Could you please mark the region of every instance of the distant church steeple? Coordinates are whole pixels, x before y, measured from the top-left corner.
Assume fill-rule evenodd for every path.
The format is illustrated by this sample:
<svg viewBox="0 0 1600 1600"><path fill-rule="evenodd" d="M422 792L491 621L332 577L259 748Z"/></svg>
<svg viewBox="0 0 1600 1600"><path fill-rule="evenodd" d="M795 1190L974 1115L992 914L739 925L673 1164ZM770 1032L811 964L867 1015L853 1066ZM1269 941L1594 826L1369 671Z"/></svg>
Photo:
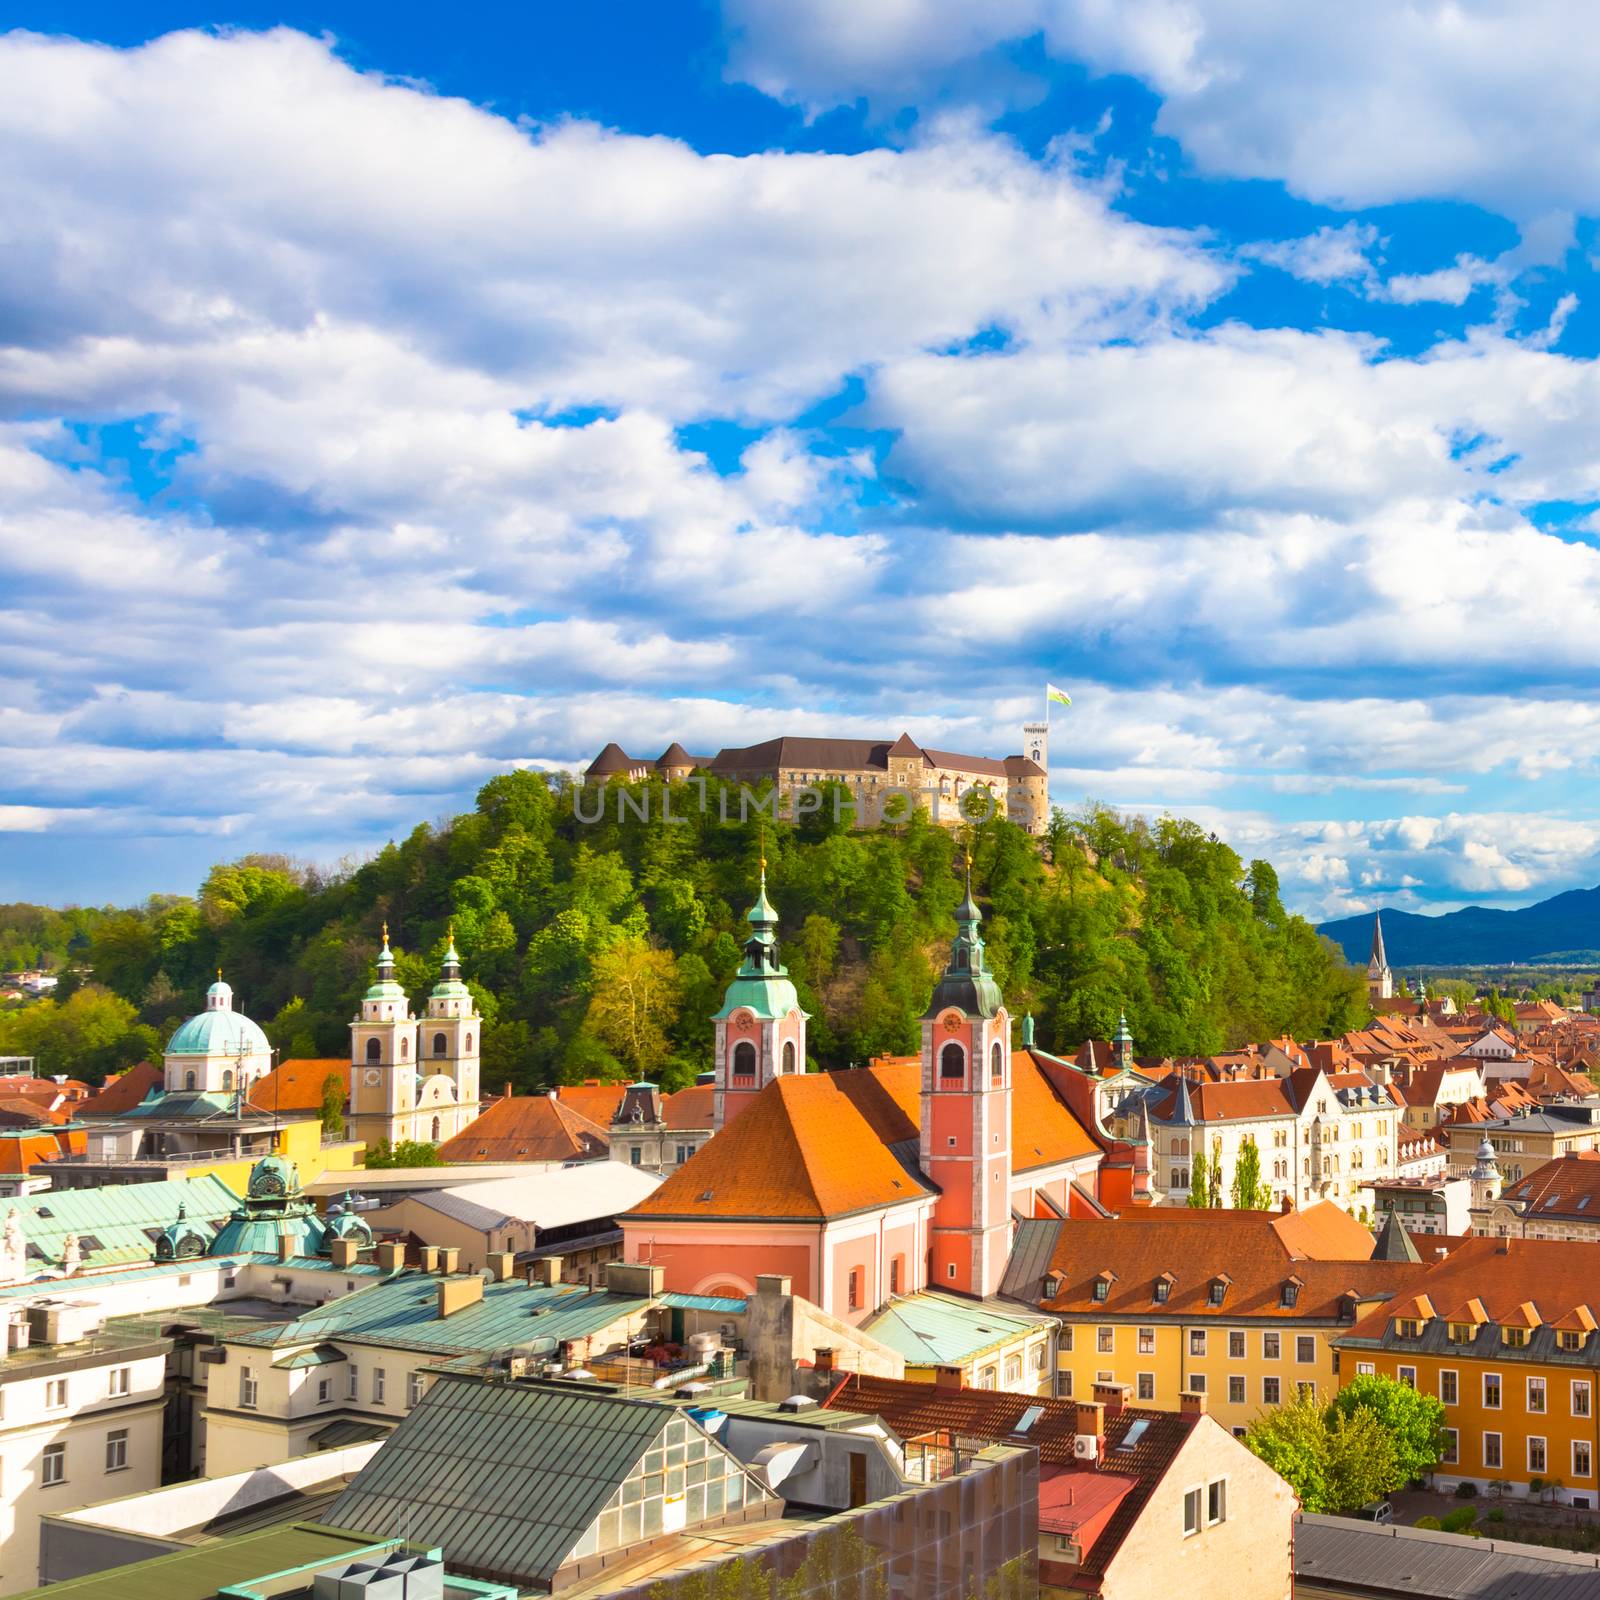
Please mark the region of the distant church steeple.
<svg viewBox="0 0 1600 1600"><path fill-rule="evenodd" d="M1375 913L1372 945L1367 972L1367 987L1370 1001L1386 1000L1393 997L1393 975L1387 962L1381 923L1381 913Z"/></svg>

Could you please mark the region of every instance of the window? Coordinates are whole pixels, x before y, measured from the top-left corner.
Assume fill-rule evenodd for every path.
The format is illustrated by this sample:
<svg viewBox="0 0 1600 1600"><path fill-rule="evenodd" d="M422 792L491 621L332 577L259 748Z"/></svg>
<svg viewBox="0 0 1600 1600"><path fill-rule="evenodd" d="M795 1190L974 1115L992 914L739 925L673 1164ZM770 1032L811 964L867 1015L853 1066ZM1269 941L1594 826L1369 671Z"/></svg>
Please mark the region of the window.
<svg viewBox="0 0 1600 1600"><path fill-rule="evenodd" d="M109 1473L125 1470L128 1465L128 1447L129 1431L124 1429L110 1431L106 1436L105 1457L105 1471Z"/></svg>
<svg viewBox="0 0 1600 1600"><path fill-rule="evenodd" d="M1530 1413L1543 1414L1546 1410L1546 1380L1541 1377L1529 1377L1526 1382L1527 1394L1527 1409Z"/></svg>
<svg viewBox="0 0 1600 1600"><path fill-rule="evenodd" d="M1573 1380L1571 1384L1571 1414L1575 1417L1587 1417L1591 1415L1591 1400L1590 1383L1586 1380Z"/></svg>
<svg viewBox="0 0 1600 1600"><path fill-rule="evenodd" d="M1442 1369L1439 1374L1439 1398L1444 1405L1455 1405L1459 1403L1459 1395L1458 1372L1453 1369Z"/></svg>
<svg viewBox="0 0 1600 1600"><path fill-rule="evenodd" d="M42 1454L41 1463L41 1484L46 1487L57 1485L65 1481L66 1445L58 1443L46 1447Z"/></svg>
<svg viewBox="0 0 1600 1600"><path fill-rule="evenodd" d="M1228 1382L1228 1399L1231 1404L1243 1404L1246 1400L1246 1380L1244 1375L1229 1375Z"/></svg>
<svg viewBox="0 0 1600 1600"><path fill-rule="evenodd" d="M324 1377L318 1380L317 1401L318 1405L324 1405L329 1403L332 1397L332 1379Z"/></svg>
<svg viewBox="0 0 1600 1600"><path fill-rule="evenodd" d="M1207 1494L1207 1526L1213 1526L1226 1520L1226 1479L1215 1481L1208 1485Z"/></svg>
<svg viewBox="0 0 1600 1600"><path fill-rule="evenodd" d="M1073 1395L1073 1374L1069 1371L1059 1371L1056 1376L1056 1391L1059 1398L1071 1399Z"/></svg>
<svg viewBox="0 0 1600 1600"><path fill-rule="evenodd" d="M402 1060L408 1059L409 1055L409 1042L406 1038L401 1038L399 1048L399 1055Z"/></svg>
<svg viewBox="0 0 1600 1600"><path fill-rule="evenodd" d="M1484 1373L1483 1378L1483 1406L1489 1409L1499 1409L1501 1405L1501 1379L1499 1373Z"/></svg>
<svg viewBox="0 0 1600 1600"><path fill-rule="evenodd" d="M255 1409L258 1402L258 1383L252 1371L247 1368L241 1368L240 1375L239 1405L243 1409Z"/></svg>
<svg viewBox="0 0 1600 1600"><path fill-rule="evenodd" d="M1263 1377L1262 1384L1262 1403L1267 1406L1278 1406L1281 1401L1281 1381L1277 1376Z"/></svg>
<svg viewBox="0 0 1600 1600"><path fill-rule="evenodd" d="M415 1407L422 1399L424 1395L424 1379L422 1373L414 1372L408 1375L407 1400L408 1407Z"/></svg>
<svg viewBox="0 0 1600 1600"><path fill-rule="evenodd" d="M1031 1362L1032 1370L1036 1373L1041 1373L1046 1370L1048 1350L1048 1344L1041 1342L1032 1347Z"/></svg>
<svg viewBox="0 0 1600 1600"><path fill-rule="evenodd" d="M1005 1361L1004 1372L1005 1381L1008 1386L1020 1383L1022 1375L1022 1360L1020 1355L1012 1355L1007 1357Z"/></svg>
<svg viewBox="0 0 1600 1600"><path fill-rule="evenodd" d="M978 1376L978 1387L983 1390L990 1391L996 1390L998 1386L998 1371L996 1367L991 1365L981 1370Z"/></svg>
<svg viewBox="0 0 1600 1600"><path fill-rule="evenodd" d="M68 1402L68 1384L65 1378L46 1381L45 1402L47 1409L61 1409L66 1407Z"/></svg>
<svg viewBox="0 0 1600 1600"><path fill-rule="evenodd" d="M796 1050L793 1041L785 1041L783 1046L781 1070L782 1074L793 1075L796 1070Z"/></svg>
<svg viewBox="0 0 1600 1600"><path fill-rule="evenodd" d="M1228 1355L1230 1360L1244 1360L1246 1355L1246 1333L1242 1330L1230 1330L1228 1334Z"/></svg>
<svg viewBox="0 0 1600 1600"><path fill-rule="evenodd" d="M1459 1464L1459 1434L1457 1429L1447 1427L1444 1431L1444 1444L1441 1460L1442 1464Z"/></svg>
<svg viewBox="0 0 1600 1600"><path fill-rule="evenodd" d="M748 1041L740 1041L734 1046L732 1071L736 1078L754 1078L757 1064L756 1050L753 1044Z"/></svg>
<svg viewBox="0 0 1600 1600"><path fill-rule="evenodd" d="M1544 1474L1547 1469L1547 1457L1546 1438L1539 1436L1530 1436L1527 1441L1527 1469L1532 1474Z"/></svg>
<svg viewBox="0 0 1600 1600"><path fill-rule="evenodd" d="M859 1309L861 1305L861 1268L852 1268L848 1274L847 1283L847 1307L852 1310Z"/></svg>
<svg viewBox="0 0 1600 1600"><path fill-rule="evenodd" d="M897 1255L890 1260L890 1272L889 1289L891 1294L899 1294L901 1290L902 1257Z"/></svg>
<svg viewBox="0 0 1600 1600"><path fill-rule="evenodd" d="M1153 1401L1155 1397L1155 1377L1153 1373L1143 1372L1137 1374L1136 1390L1138 1401Z"/></svg>
<svg viewBox="0 0 1600 1600"><path fill-rule="evenodd" d="M694 1145L685 1145L681 1144L676 1146L676 1164L681 1166L688 1161L693 1154L695 1149Z"/></svg>
<svg viewBox="0 0 1600 1600"><path fill-rule="evenodd" d="M224 1092L231 1092L234 1086L234 1073L230 1070L224 1070L222 1077L221 1087Z"/></svg>
<svg viewBox="0 0 1600 1600"><path fill-rule="evenodd" d="M642 1146L634 1145L629 1147L630 1164L635 1167L641 1166L642 1162Z"/></svg>
<svg viewBox="0 0 1600 1600"><path fill-rule="evenodd" d="M1224 1301L1228 1285L1225 1279L1218 1278L1211 1281L1208 1288L1208 1303L1213 1306L1221 1306Z"/></svg>
<svg viewBox="0 0 1600 1600"><path fill-rule="evenodd" d="M467 1054L471 1055L473 1048L473 1037L470 1031L463 1035L463 1051Z"/></svg>
<svg viewBox="0 0 1600 1600"><path fill-rule="evenodd" d="M1106 1354L1113 1353L1114 1345L1114 1329L1109 1326L1099 1326L1097 1330L1097 1353Z"/></svg>
<svg viewBox="0 0 1600 1600"><path fill-rule="evenodd" d="M1288 1309L1296 1306L1300 1284L1292 1282L1285 1282L1282 1286L1280 1296L1280 1304Z"/></svg>
<svg viewBox="0 0 1600 1600"><path fill-rule="evenodd" d="M1416 1367L1402 1365L1397 1368L1397 1380L1402 1384L1413 1389L1417 1388L1416 1379Z"/></svg>
<svg viewBox="0 0 1600 1600"><path fill-rule="evenodd" d="M130 1393L131 1381L131 1369L125 1366L111 1369L108 1376L108 1393L112 1398L126 1396Z"/></svg>
<svg viewBox="0 0 1600 1600"><path fill-rule="evenodd" d="M1502 1465L1501 1435L1497 1432L1486 1432L1483 1436L1483 1464L1486 1469L1499 1469Z"/></svg>
<svg viewBox="0 0 1600 1600"><path fill-rule="evenodd" d="M1580 1348L1582 1340L1578 1333L1572 1331L1562 1330L1559 1335L1560 1348L1564 1351L1576 1351Z"/></svg>
<svg viewBox="0 0 1600 1600"><path fill-rule="evenodd" d="M359 1399L359 1369L355 1363L350 1363L347 1370L347 1399Z"/></svg>
<svg viewBox="0 0 1600 1600"><path fill-rule="evenodd" d="M1308 1381L1297 1381L1296 1386L1297 1393L1301 1398L1314 1397L1316 1393L1316 1386L1314 1382Z"/></svg>
<svg viewBox="0 0 1600 1600"><path fill-rule="evenodd" d="M1206 1376L1202 1373L1191 1373L1188 1378L1188 1387L1191 1392L1198 1393L1205 1393L1207 1389Z"/></svg>
<svg viewBox="0 0 1600 1600"><path fill-rule="evenodd" d="M1138 1331L1137 1349L1139 1354L1154 1354L1156 1349L1155 1332L1154 1327L1140 1327Z"/></svg>
<svg viewBox="0 0 1600 1600"><path fill-rule="evenodd" d="M1571 1476L1587 1478L1592 1475L1592 1455L1589 1440L1574 1440L1571 1449Z"/></svg>
<svg viewBox="0 0 1600 1600"><path fill-rule="evenodd" d="M957 1265L953 1262L947 1265L947 1278L951 1280L955 1279L957 1275Z"/></svg>
<svg viewBox="0 0 1600 1600"><path fill-rule="evenodd" d="M365 1048L365 1059L370 1063L378 1063L381 1059L381 1042L377 1037L368 1038Z"/></svg>
<svg viewBox="0 0 1600 1600"><path fill-rule="evenodd" d="M380 1367L373 1370L371 1395L373 1404L383 1404L385 1399L386 1381L386 1370Z"/></svg>
<svg viewBox="0 0 1600 1600"><path fill-rule="evenodd" d="M1200 1329L1190 1329L1189 1334L1189 1355L1203 1357L1206 1353L1206 1345L1207 1337L1206 1330Z"/></svg>
<svg viewBox="0 0 1600 1600"><path fill-rule="evenodd" d="M1314 1336L1304 1335L1298 1335L1295 1341L1295 1357L1297 1364L1314 1364L1316 1359L1316 1342Z"/></svg>
<svg viewBox="0 0 1600 1600"><path fill-rule="evenodd" d="M1375 1375L1376 1370L1374 1362L1357 1361L1356 1372L1358 1376L1365 1375ZM1334 1352L1335 1370L1338 1371L1338 1362L1339 1352Z"/></svg>
<svg viewBox="0 0 1600 1600"><path fill-rule="evenodd" d="M963 1049L959 1044L952 1041L944 1046L940 1054L940 1075L942 1080L960 1080L964 1076L965 1066L965 1057Z"/></svg>
<svg viewBox="0 0 1600 1600"><path fill-rule="evenodd" d="M197 1077L195 1071L191 1070L185 1073L185 1082L184 1086L186 1090L191 1091L195 1090L197 1085Z"/></svg>
<svg viewBox="0 0 1600 1600"><path fill-rule="evenodd" d="M1157 1303L1166 1303L1169 1297L1171 1284L1169 1279L1164 1278L1156 1280L1154 1298Z"/></svg>
<svg viewBox="0 0 1600 1600"><path fill-rule="evenodd" d="M1096 1278L1093 1287L1093 1299L1102 1303L1107 1299L1109 1290L1109 1280L1103 1276Z"/></svg>
<svg viewBox="0 0 1600 1600"><path fill-rule="evenodd" d="M1074 1328L1069 1325L1063 1325L1058 1332L1059 1348L1063 1353L1072 1353L1074 1346Z"/></svg>
<svg viewBox="0 0 1600 1600"><path fill-rule="evenodd" d="M1516 1348L1525 1347L1527 1339L1527 1330L1523 1328L1507 1327L1502 1330L1503 1341L1506 1346Z"/></svg>
<svg viewBox="0 0 1600 1600"><path fill-rule="evenodd" d="M1186 1491L1184 1497L1184 1515L1183 1530L1185 1538L1200 1532L1201 1522L1202 1491L1199 1487Z"/></svg>
<svg viewBox="0 0 1600 1600"><path fill-rule="evenodd" d="M1266 1360L1277 1360L1281 1358L1281 1335L1276 1332L1263 1332L1262 1337L1262 1357Z"/></svg>
<svg viewBox="0 0 1600 1600"><path fill-rule="evenodd" d="M433 1036L432 1045L432 1053L436 1056L442 1056L446 1054L446 1035L440 1031Z"/></svg>
<svg viewBox="0 0 1600 1600"><path fill-rule="evenodd" d="M998 1083L1002 1081L1003 1073L1003 1056L1002 1047L999 1041L995 1041L992 1046L991 1053L991 1082Z"/></svg>

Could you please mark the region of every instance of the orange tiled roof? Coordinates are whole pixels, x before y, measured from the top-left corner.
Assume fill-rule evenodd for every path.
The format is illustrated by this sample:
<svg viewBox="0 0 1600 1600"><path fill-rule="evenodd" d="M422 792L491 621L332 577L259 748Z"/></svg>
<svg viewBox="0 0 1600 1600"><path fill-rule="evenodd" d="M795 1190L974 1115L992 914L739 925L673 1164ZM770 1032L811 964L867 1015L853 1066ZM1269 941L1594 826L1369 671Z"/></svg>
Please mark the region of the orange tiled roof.
<svg viewBox="0 0 1600 1600"><path fill-rule="evenodd" d="M161 1069L147 1062L140 1062L128 1069L91 1096L79 1109L78 1115L90 1118L114 1117L126 1114L143 1101L152 1089L159 1089L164 1081Z"/></svg>
<svg viewBox="0 0 1600 1600"><path fill-rule="evenodd" d="M626 1092L626 1085L621 1083L606 1083L593 1078L581 1084L559 1086L555 1092L559 1102L602 1128L608 1127L614 1118Z"/></svg>
<svg viewBox="0 0 1600 1600"><path fill-rule="evenodd" d="M836 1080L856 1076L850 1073L782 1075L769 1083L739 1115L627 1215L633 1217L673 1218L822 1220L926 1198L929 1192L897 1159L857 1103Z"/></svg>
<svg viewBox="0 0 1600 1600"><path fill-rule="evenodd" d="M1329 1320L1341 1316L1348 1295L1360 1301L1389 1297L1407 1287L1425 1268L1419 1263L1369 1260L1374 1241L1364 1228L1349 1248L1365 1247L1363 1255L1310 1260L1295 1249L1343 1243L1337 1224L1329 1224L1327 1241L1322 1238L1323 1222L1280 1227L1294 1214L1159 1208L1125 1213L1115 1219L1062 1226L1050 1265L1063 1278L1058 1294L1042 1298L1044 1308L1055 1312L1201 1316L1218 1319L1253 1317ZM1223 1274L1230 1280L1221 1306L1210 1304L1210 1283ZM1293 1307L1282 1304L1283 1285L1292 1278L1299 1289ZM1155 1300L1156 1280L1170 1275L1171 1285L1166 1302ZM1094 1285L1101 1274L1111 1274L1105 1300L1095 1299Z"/></svg>
<svg viewBox="0 0 1600 1600"><path fill-rule="evenodd" d="M533 1096L504 1097L490 1102L482 1114L458 1134L440 1145L439 1154L444 1163L556 1161L606 1157L610 1148L608 1131L547 1093Z"/></svg>
<svg viewBox="0 0 1600 1600"><path fill-rule="evenodd" d="M1470 1315L1476 1301L1483 1316L1493 1321L1525 1320L1531 1307L1540 1319L1553 1324L1600 1300L1600 1243L1490 1238L1475 1236L1464 1240L1444 1258L1420 1268L1424 1276L1404 1286L1409 1293L1426 1295L1449 1322L1481 1320ZM1386 1305L1361 1318L1350 1332L1353 1339L1381 1339L1395 1311Z"/></svg>
<svg viewBox="0 0 1600 1600"><path fill-rule="evenodd" d="M1099 1148L1086 1129L1058 1095L1032 1051L1018 1049L1013 1051L1012 1128L1013 1172L1022 1173L1095 1154Z"/></svg>
<svg viewBox="0 0 1600 1600"><path fill-rule="evenodd" d="M1526 1216L1590 1220L1600 1223L1600 1152L1579 1152L1556 1157L1504 1189L1501 1199L1523 1206Z"/></svg>
<svg viewBox="0 0 1600 1600"><path fill-rule="evenodd" d="M50 1130L37 1133L25 1133L13 1138L0 1139L0 1173L11 1175L25 1175L34 1164L54 1160L65 1154L84 1154L87 1146L87 1135L83 1130Z"/></svg>
<svg viewBox="0 0 1600 1600"><path fill-rule="evenodd" d="M293 1058L282 1061L259 1080L250 1091L250 1103L259 1110L270 1112L294 1112L321 1111L324 1081L330 1076L338 1077L343 1085L344 1099L349 1097L349 1062L339 1058Z"/></svg>
<svg viewBox="0 0 1600 1600"><path fill-rule="evenodd" d="M711 1129L713 1118L714 1088L711 1084L694 1084L667 1096L663 1102L663 1115L666 1125L675 1131Z"/></svg>

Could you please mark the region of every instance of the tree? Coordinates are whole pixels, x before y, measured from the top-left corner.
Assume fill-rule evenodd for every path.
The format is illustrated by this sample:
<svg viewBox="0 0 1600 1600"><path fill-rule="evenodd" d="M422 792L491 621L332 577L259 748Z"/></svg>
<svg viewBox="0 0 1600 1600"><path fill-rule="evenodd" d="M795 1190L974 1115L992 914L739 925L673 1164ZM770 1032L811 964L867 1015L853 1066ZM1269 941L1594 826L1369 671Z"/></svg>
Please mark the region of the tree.
<svg viewBox="0 0 1600 1600"><path fill-rule="evenodd" d="M345 1131L344 1108L347 1091L344 1073L330 1072L324 1079L321 1092L320 1119L324 1134L334 1138L342 1137Z"/></svg>
<svg viewBox="0 0 1600 1600"><path fill-rule="evenodd" d="M1187 1203L1190 1209L1206 1209L1210 1207L1210 1188L1207 1159L1203 1151L1197 1150L1194 1155L1191 1171L1191 1180Z"/></svg>
<svg viewBox="0 0 1600 1600"><path fill-rule="evenodd" d="M1357 1510L1407 1481L1399 1468L1393 1439L1371 1410L1361 1407L1346 1415L1317 1399L1314 1389L1306 1388L1291 1402L1258 1416L1246 1432L1245 1445L1291 1485L1307 1512L1337 1514Z"/></svg>
<svg viewBox="0 0 1600 1600"><path fill-rule="evenodd" d="M1223 1205L1222 1144L1220 1135L1213 1137L1211 1154L1208 1169L1208 1185L1207 1206L1212 1209L1221 1209Z"/></svg>
<svg viewBox="0 0 1600 1600"><path fill-rule="evenodd" d="M1438 1399L1382 1375L1357 1375L1333 1397L1334 1410L1347 1418L1359 1412L1372 1415L1392 1441L1399 1478L1391 1487L1396 1488L1433 1470L1441 1460L1447 1440L1444 1407Z"/></svg>
<svg viewBox="0 0 1600 1600"><path fill-rule="evenodd" d="M638 1075L662 1060L668 1052L667 1031L677 1019L680 987L676 963L670 951L655 949L642 939L621 940L596 958L592 968L592 990L586 1021L602 1041Z"/></svg>
<svg viewBox="0 0 1600 1600"><path fill-rule="evenodd" d="M365 1168L373 1169L416 1168L444 1165L436 1145L422 1141L402 1140L392 1146L385 1140L368 1150L365 1159Z"/></svg>
<svg viewBox="0 0 1600 1600"><path fill-rule="evenodd" d="M1247 1136L1242 1143L1235 1166L1231 1188L1232 1207L1237 1210L1266 1210L1272 1207L1272 1189L1262 1180L1260 1154L1253 1136Z"/></svg>

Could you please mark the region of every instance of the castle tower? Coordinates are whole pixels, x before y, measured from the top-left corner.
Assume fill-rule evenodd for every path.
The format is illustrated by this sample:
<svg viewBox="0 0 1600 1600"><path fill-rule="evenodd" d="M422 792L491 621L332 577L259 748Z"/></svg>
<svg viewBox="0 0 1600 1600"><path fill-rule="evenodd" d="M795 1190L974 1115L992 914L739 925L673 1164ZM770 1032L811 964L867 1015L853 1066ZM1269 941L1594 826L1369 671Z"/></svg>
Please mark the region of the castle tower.
<svg viewBox="0 0 1600 1600"><path fill-rule="evenodd" d="M1470 1208L1473 1213L1484 1212L1499 1198L1502 1190L1502 1182L1495 1153L1490 1141L1486 1136L1481 1142L1476 1155L1476 1161L1471 1174L1471 1197Z"/></svg>
<svg viewBox="0 0 1600 1600"><path fill-rule="evenodd" d="M715 1031L713 1125L719 1131L776 1076L806 1071L806 1014L800 1008L796 991L779 959L777 944L778 916L766 897L765 860L761 862L759 895L746 916L749 929L741 965L728 988L722 1008L713 1017Z"/></svg>
<svg viewBox="0 0 1600 1600"><path fill-rule="evenodd" d="M1367 984L1369 1001L1389 1000L1393 995L1393 975L1387 963L1381 924L1381 913L1375 913L1372 946L1367 971Z"/></svg>
<svg viewBox="0 0 1600 1600"><path fill-rule="evenodd" d="M453 1125L441 1133L447 1139L477 1116L479 1099L479 1056L482 1024L469 989L461 979L460 959L455 948L452 927L441 967L441 974L426 1003L426 1014L418 1030L418 1069L428 1077L443 1074L451 1080L454 1105L466 1113L445 1119Z"/></svg>
<svg viewBox="0 0 1600 1600"><path fill-rule="evenodd" d="M360 1014L352 1021L351 1115L352 1133L370 1144L386 1139L395 1142L410 1137L417 1070L414 1054L418 1029L404 991L395 979L394 963L385 922L375 981L361 1000Z"/></svg>
<svg viewBox="0 0 1600 1600"><path fill-rule="evenodd" d="M958 924L949 959L922 1020L920 1166L939 1192L932 1221L930 1287L987 1297L997 1293L1009 1250L1011 1234L1011 1061L1010 1024L997 983L986 965L979 913L971 893L969 861L966 895L956 914Z"/></svg>

